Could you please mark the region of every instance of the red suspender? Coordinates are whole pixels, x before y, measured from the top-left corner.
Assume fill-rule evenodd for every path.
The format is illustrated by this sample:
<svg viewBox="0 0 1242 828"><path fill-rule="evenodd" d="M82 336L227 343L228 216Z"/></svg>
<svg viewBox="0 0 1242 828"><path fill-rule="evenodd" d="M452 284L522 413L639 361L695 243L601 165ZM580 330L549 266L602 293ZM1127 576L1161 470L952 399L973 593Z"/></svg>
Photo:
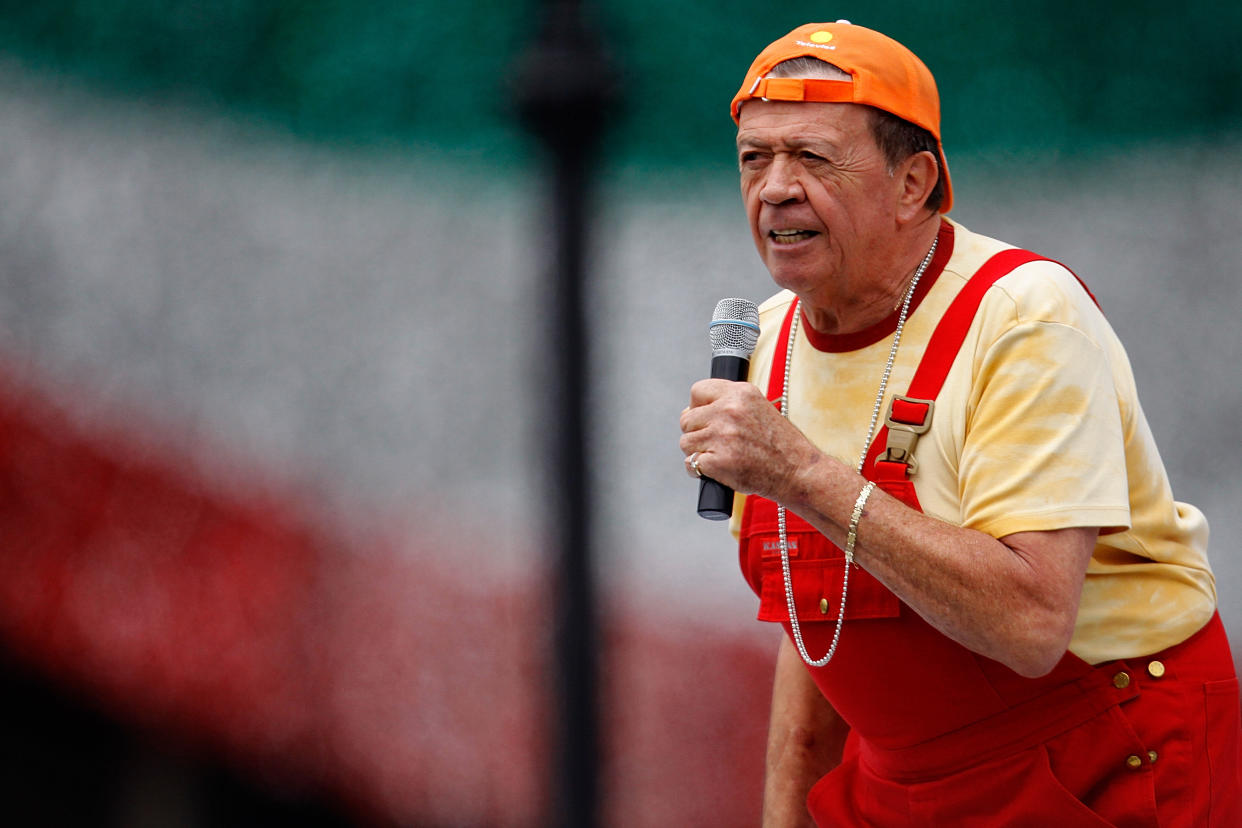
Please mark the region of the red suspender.
<svg viewBox="0 0 1242 828"><path fill-rule="evenodd" d="M1026 250L1014 248L1002 251L991 257L964 286L945 313L928 342L923 356L905 396L920 401L932 401L936 399L953 364L985 294L995 282L1021 265L1045 258ZM868 452L863 472L870 480L906 479L907 463L878 459L887 444L890 425L886 424L879 430ZM899 400L894 400L894 419L912 421L919 413L908 408L903 412ZM930 415L930 404L925 411Z"/></svg>
<svg viewBox="0 0 1242 828"><path fill-rule="evenodd" d="M894 398L889 421L875 436L863 467L863 475L878 482L905 481L912 458L898 450L895 457L879 459L889 444L890 425L896 424L896 430L917 434L929 427L932 406L960 349L985 294L995 282L1019 266L1046 258L1022 249L1006 249L992 256L971 278L955 298L932 334L906 394ZM785 316L774 354L768 388L768 398L778 405L783 386L788 338L798 303L794 302ZM894 434L894 444L900 443L899 434ZM1084 284L1084 290L1096 301Z"/></svg>
<svg viewBox="0 0 1242 828"><path fill-rule="evenodd" d="M788 344L794 316L800 304L796 299L791 305L789 311L785 314L771 365L767 396L770 401L780 407L780 398L783 392L784 375L788 353Z"/></svg>

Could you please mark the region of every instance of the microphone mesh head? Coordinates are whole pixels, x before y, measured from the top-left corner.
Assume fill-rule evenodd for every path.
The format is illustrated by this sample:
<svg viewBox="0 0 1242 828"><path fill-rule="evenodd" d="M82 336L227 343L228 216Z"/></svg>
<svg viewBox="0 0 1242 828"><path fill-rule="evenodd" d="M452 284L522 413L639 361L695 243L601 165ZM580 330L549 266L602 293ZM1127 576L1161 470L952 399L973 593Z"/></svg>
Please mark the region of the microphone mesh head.
<svg viewBox="0 0 1242 828"><path fill-rule="evenodd" d="M755 347L759 333L759 318L756 304L746 299L734 298L724 298L717 303L709 329L709 339L714 354L729 354L749 358Z"/></svg>

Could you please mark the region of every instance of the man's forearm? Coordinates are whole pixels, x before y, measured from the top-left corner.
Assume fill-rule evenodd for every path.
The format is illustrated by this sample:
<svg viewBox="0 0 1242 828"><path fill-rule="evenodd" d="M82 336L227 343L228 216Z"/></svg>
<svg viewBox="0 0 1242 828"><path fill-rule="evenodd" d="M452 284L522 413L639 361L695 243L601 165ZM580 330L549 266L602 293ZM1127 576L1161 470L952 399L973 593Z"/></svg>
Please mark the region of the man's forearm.
<svg viewBox="0 0 1242 828"><path fill-rule="evenodd" d="M1080 527L1015 533L999 539L928 516L877 489L866 503L857 532L856 561L934 627L967 648L998 661L1027 676L1041 675L1052 669L1065 652L1074 631L1085 572L1094 547L1096 528ZM819 450L796 426L785 419L753 384L703 379L692 388L691 405L682 413L682 451L696 454L702 473L740 492L761 495L792 510L838 546L844 545L858 497L866 481L850 467Z"/></svg>
<svg viewBox="0 0 1242 828"><path fill-rule="evenodd" d="M856 547L857 561L938 630L970 649L1001 662L1023 675L1041 675L1054 667L1068 646L1074 627L1083 577L1098 533L1093 527L1022 533L998 539L927 516L876 489L867 504ZM785 504L842 547L853 504L865 481L851 469L808 446L805 453L815 460L802 466Z"/></svg>
<svg viewBox="0 0 1242 828"><path fill-rule="evenodd" d="M812 785L822 776L840 763L844 744L849 728L815 686L792 643L784 636L777 657L766 760L763 824L764 828L796 828L813 825L806 806L806 797Z"/></svg>

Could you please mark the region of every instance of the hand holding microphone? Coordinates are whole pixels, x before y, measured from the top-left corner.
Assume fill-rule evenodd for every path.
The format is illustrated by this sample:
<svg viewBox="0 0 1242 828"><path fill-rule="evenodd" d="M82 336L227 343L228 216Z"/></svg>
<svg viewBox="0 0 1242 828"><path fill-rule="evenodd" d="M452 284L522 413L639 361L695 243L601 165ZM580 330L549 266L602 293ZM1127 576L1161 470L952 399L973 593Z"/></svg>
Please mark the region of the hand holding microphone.
<svg viewBox="0 0 1242 828"><path fill-rule="evenodd" d="M759 336L759 318L756 304L746 299L726 298L717 302L709 328L709 339L712 349L711 378L737 382L747 379L750 358ZM698 505L698 515L710 520L725 520L732 516L734 490L700 474L700 487ZM698 473L697 460L692 455L691 466Z"/></svg>

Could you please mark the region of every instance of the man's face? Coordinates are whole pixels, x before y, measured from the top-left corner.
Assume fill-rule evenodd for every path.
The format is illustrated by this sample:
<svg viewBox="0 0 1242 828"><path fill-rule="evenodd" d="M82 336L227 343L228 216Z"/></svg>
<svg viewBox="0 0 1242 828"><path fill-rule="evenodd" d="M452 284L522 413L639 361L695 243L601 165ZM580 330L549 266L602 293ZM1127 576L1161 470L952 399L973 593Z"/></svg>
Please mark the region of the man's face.
<svg viewBox="0 0 1242 828"><path fill-rule="evenodd" d="M882 267L890 234L895 231L895 210L900 184L887 170L886 162L872 135L867 108L852 104L789 102L750 100L741 107L738 137L738 152L743 198L757 250L776 283L795 292L812 307L828 308L856 297L877 277L876 267Z"/></svg>

